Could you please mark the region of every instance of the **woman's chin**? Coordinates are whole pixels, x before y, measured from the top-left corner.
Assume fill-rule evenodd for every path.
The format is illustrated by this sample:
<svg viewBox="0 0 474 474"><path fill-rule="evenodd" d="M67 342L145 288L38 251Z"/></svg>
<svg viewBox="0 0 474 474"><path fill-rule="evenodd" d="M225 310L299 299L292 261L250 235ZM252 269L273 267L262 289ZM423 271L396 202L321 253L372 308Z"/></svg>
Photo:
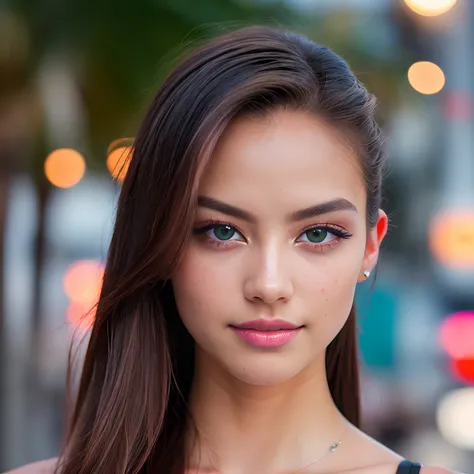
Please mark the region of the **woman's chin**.
<svg viewBox="0 0 474 474"><path fill-rule="evenodd" d="M236 364L228 365L226 368L230 375L237 380L245 384L262 387L269 386L275 386L284 384L299 376L305 369L308 364L297 364L295 360L292 364L289 360L283 361L279 360L271 361L267 361L258 360L258 355L254 361L250 361L246 364Z"/></svg>
<svg viewBox="0 0 474 474"><path fill-rule="evenodd" d="M198 344L196 348L197 363L196 367L199 373L207 378L214 378L227 381L232 384L237 382L253 386L267 387L281 385L319 376L323 373L325 378L325 350L315 352L314 347L306 349L301 346L290 350L280 351L230 350L227 345L225 352L221 346L211 353L202 350Z"/></svg>

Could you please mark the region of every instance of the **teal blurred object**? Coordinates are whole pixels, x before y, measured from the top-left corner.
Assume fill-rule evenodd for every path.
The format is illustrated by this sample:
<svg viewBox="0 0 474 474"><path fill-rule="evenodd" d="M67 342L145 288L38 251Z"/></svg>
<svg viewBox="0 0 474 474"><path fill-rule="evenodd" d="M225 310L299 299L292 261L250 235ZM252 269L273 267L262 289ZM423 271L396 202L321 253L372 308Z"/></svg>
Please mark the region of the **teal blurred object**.
<svg viewBox="0 0 474 474"><path fill-rule="evenodd" d="M359 330L359 342L361 355L365 365L370 369L383 370L381 371L390 370L395 367L396 323L396 318L399 302L399 298L393 288L393 284L389 287L378 282L371 294L370 289L370 285L359 285L355 298L357 307Z"/></svg>

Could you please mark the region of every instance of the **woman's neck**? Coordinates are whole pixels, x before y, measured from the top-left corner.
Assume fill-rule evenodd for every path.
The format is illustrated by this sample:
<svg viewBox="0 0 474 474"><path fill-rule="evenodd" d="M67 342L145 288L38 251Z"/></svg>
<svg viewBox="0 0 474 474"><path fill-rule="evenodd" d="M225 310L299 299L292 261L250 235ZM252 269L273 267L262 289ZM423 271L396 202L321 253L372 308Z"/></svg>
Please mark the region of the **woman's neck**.
<svg viewBox="0 0 474 474"><path fill-rule="evenodd" d="M246 384L236 379L215 364L204 354L197 352L195 374L190 400L190 409L199 434L199 442L190 451L190 467L196 467L200 456L202 469L214 467L215 472L241 474L291 472L308 464L325 453L329 446L340 438L348 423L339 412L331 397L326 378L324 355L302 373L281 385L269 387L262 387Z"/></svg>

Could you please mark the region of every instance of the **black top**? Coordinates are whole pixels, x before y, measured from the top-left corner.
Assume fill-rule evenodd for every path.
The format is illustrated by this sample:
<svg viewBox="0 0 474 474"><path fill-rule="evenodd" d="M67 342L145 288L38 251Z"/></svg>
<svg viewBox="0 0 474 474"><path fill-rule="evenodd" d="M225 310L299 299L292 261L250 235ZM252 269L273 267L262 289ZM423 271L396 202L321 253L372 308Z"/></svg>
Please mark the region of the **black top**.
<svg viewBox="0 0 474 474"><path fill-rule="evenodd" d="M420 474L421 464L405 460L401 462L396 473L397 474Z"/></svg>

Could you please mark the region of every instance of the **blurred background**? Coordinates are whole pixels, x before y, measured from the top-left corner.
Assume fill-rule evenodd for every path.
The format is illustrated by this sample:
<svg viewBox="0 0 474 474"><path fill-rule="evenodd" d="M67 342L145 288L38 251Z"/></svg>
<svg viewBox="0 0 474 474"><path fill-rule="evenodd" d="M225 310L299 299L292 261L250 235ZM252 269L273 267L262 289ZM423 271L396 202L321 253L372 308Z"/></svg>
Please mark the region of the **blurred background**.
<svg viewBox="0 0 474 474"><path fill-rule="evenodd" d="M379 117L389 137L389 170L385 185L384 208L393 221L391 231L383 247L373 293L369 284L360 285L358 295L361 356L364 362L363 397L366 431L412 460L474 473L474 53L474 2L470 0L247 0L70 0L66 1L2 0L0 7L0 217L1 437L0 471L57 454L63 427L66 356L73 330L88 325L81 317L95 302L113 224L116 201L127 166L129 147L146 107L165 76L189 45L227 30L255 23L286 26L332 48L344 58L380 102Z"/></svg>

